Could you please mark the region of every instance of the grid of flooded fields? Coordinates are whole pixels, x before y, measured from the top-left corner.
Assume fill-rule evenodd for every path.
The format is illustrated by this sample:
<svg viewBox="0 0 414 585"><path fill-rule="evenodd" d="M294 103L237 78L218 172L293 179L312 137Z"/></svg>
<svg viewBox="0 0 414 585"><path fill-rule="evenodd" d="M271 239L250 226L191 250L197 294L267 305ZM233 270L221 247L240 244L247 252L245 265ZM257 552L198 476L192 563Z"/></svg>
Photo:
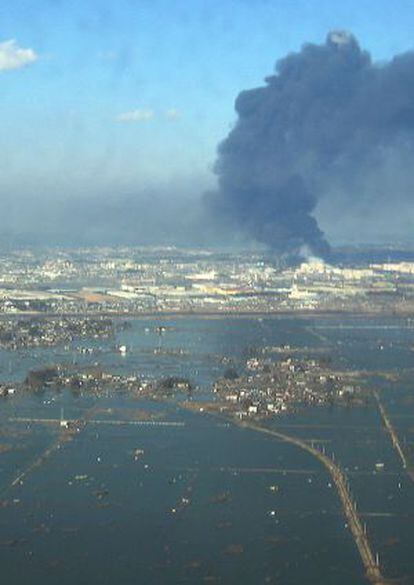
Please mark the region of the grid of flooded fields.
<svg viewBox="0 0 414 585"><path fill-rule="evenodd" d="M0 555L3 573L9 584L44 583L182 583L325 583L334 585L368 583L331 476L318 460L292 444L232 424L220 418L183 409L180 400L160 401L139 400L115 389L101 396L47 389L36 393L18 393L0 401ZM72 346L0 353L1 378L18 382L35 366L56 363L97 364L114 373L139 375L151 379L166 375L189 376L196 387L195 396L200 402L211 400L211 383L221 374L229 361L240 369L255 348L288 344L305 352L324 349L338 369L364 370L377 391L406 455L410 458L414 423L413 390L409 373L413 359L414 333L407 321L390 319L298 319L286 318L250 319L179 319L166 321L164 333L159 335L159 320L135 320L114 339L73 341ZM412 559L414 486L404 467L374 399L361 407L310 408L274 418L262 424L308 442L333 458L344 471L359 512L386 576L414 576L414 563ZM60 426L63 417L86 422L70 434ZM407 374L395 380L387 374L391 371ZM125 356L116 349L121 345L128 347Z"/></svg>

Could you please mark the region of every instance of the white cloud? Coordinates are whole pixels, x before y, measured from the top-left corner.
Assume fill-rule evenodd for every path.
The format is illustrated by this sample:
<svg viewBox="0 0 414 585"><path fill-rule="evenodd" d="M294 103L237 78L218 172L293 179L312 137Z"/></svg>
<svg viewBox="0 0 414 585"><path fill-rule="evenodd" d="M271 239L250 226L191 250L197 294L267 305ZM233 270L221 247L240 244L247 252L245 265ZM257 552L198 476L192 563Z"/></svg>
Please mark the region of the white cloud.
<svg viewBox="0 0 414 585"><path fill-rule="evenodd" d="M170 109L165 112L165 117L169 120L173 121L178 119L181 117L181 113L176 109L172 108L174 109Z"/></svg>
<svg viewBox="0 0 414 585"><path fill-rule="evenodd" d="M136 109L131 111L130 111L119 114L116 118L117 121L126 123L135 122L139 122L148 121L154 118L155 114L154 110L148 109Z"/></svg>
<svg viewBox="0 0 414 585"><path fill-rule="evenodd" d="M12 39L0 43L0 71L13 70L22 68L34 62L38 59L38 56L33 49L26 49L19 47L14 39Z"/></svg>

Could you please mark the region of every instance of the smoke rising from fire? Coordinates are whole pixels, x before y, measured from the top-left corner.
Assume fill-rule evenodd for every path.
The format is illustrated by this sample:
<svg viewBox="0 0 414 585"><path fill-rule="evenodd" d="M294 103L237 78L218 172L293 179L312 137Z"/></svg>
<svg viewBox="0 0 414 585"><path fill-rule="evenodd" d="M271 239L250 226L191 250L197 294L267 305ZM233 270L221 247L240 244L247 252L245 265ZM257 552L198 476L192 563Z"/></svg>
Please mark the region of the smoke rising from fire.
<svg viewBox="0 0 414 585"><path fill-rule="evenodd" d="M238 116L235 126L219 147L215 169L218 179L218 189L208 197L208 204L215 214L253 238L282 253L297 253L302 246L308 246L316 255L327 255L329 246L314 216L318 203L330 201L333 209L337 200L341 206L365 207L375 211L375 205L397 195L400 202L412 200L414 190L414 53L405 53L384 64L375 64L367 52L361 49L353 35L342 31L333 31L323 45L305 44L300 52L288 55L276 64L275 74L267 78L265 86L241 92L236 100L235 107Z"/></svg>

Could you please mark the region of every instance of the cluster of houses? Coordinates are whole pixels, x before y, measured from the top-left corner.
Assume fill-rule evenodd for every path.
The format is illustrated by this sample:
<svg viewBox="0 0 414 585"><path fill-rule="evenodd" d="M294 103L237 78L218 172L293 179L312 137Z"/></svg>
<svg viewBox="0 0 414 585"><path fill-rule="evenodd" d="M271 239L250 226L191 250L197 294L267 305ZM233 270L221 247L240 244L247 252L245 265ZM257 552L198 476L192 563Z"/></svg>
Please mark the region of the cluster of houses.
<svg viewBox="0 0 414 585"><path fill-rule="evenodd" d="M111 319L97 318L66 317L55 319L44 319L26 318L3 320L0 323L0 347L11 350L15 350L28 347L43 346L50 346L60 344L66 344L77 338L106 338L114 334L114 324Z"/></svg>
<svg viewBox="0 0 414 585"><path fill-rule="evenodd" d="M326 366L322 366L317 360L311 359L304 360L291 358L274 362L256 357L246 360L246 373L241 376L222 377L214 383L213 390L222 405L222 410L231 410L236 415L241 418L248 416L264 416L273 415L293 410L299 406L310 405L323 405L354 394L356 390L355 386L348 384L342 376L329 370Z"/></svg>
<svg viewBox="0 0 414 585"><path fill-rule="evenodd" d="M17 388L6 385L1 384L3 385L0 385L0 397L5 397L14 395L16 391L16 389Z"/></svg>

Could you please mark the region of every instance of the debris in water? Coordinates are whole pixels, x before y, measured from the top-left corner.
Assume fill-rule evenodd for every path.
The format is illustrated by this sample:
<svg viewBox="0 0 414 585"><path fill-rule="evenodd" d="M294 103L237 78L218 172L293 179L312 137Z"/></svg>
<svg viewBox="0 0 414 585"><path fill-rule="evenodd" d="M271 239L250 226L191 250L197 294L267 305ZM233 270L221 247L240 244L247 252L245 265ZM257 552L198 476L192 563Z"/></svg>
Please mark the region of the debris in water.
<svg viewBox="0 0 414 585"><path fill-rule="evenodd" d="M213 504L222 504L227 503L231 501L231 497L230 492L223 492L212 498L210 501Z"/></svg>
<svg viewBox="0 0 414 585"><path fill-rule="evenodd" d="M224 554L227 555L232 556L236 556L240 555L244 553L244 549L243 545L239 544L231 544L224 550Z"/></svg>

